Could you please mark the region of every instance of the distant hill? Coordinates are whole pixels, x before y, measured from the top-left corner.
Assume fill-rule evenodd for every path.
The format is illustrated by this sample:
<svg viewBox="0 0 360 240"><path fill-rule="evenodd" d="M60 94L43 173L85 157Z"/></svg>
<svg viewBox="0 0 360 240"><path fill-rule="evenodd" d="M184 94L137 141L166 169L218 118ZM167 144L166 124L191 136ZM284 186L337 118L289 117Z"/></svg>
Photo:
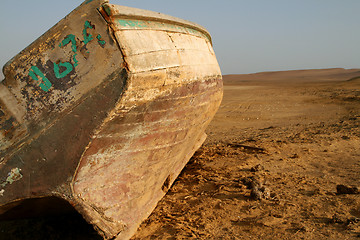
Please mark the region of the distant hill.
<svg viewBox="0 0 360 240"><path fill-rule="evenodd" d="M351 82L360 81L360 76L356 77L355 77L348 80L346 81Z"/></svg>
<svg viewBox="0 0 360 240"><path fill-rule="evenodd" d="M314 82L337 81L345 81L360 78L360 69L331 68L332 69L318 69L302 70L280 71L268 72L264 72L249 74L223 75L223 79L225 84L229 85L238 83L243 82L261 82L266 81L285 82L289 81L304 82Z"/></svg>

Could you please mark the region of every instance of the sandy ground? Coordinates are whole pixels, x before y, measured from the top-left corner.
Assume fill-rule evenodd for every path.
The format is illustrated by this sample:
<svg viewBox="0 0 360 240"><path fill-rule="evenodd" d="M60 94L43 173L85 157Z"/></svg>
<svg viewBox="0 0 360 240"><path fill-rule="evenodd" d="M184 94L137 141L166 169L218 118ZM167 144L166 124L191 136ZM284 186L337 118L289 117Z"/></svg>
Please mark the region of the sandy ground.
<svg viewBox="0 0 360 240"><path fill-rule="evenodd" d="M360 77L360 70L328 69L301 71L261 73L257 74L224 76L224 97L221 107L207 131L209 136L204 145L199 149L152 214L141 226L133 239L345 239L360 239ZM0 223L0 239L100 239L91 228L77 214L58 217L4 222Z"/></svg>
<svg viewBox="0 0 360 240"><path fill-rule="evenodd" d="M353 71L348 72L341 69L332 70L265 73L255 75L225 76L224 100L214 120L208 129L209 138L204 146L196 153L166 196L160 203L149 219L144 222L134 239L355 239L360 237L360 194L337 194L337 185L355 186L360 188L360 79L347 80L354 78ZM360 75L359 69L354 73Z"/></svg>

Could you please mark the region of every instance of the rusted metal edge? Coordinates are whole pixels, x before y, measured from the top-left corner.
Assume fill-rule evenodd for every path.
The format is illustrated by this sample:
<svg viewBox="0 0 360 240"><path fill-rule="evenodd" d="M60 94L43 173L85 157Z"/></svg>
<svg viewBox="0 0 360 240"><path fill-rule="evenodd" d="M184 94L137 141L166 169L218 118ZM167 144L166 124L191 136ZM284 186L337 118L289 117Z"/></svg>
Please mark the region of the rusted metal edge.
<svg viewBox="0 0 360 240"><path fill-rule="evenodd" d="M102 6L98 8L97 9L99 13L107 23L108 27L109 34L110 34L114 41L117 45L121 54L123 61L124 67L129 75L131 74L126 58L124 51L123 51L120 43L116 37L115 32L116 32L114 28L113 22L113 18L107 14L102 4ZM126 88L127 90L127 87Z"/></svg>

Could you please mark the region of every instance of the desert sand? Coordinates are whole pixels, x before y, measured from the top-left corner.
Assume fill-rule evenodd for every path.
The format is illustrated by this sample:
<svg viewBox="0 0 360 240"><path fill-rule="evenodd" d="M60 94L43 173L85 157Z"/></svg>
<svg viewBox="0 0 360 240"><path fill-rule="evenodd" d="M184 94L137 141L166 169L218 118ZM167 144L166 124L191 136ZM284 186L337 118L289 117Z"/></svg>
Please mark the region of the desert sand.
<svg viewBox="0 0 360 240"><path fill-rule="evenodd" d="M360 239L360 69L338 69L304 70L224 76L224 99L217 114L207 130L208 137L204 145L197 151L168 192L151 215L140 227L133 240L142 239ZM100 239L89 225L76 214L35 219L0 222L0 239Z"/></svg>

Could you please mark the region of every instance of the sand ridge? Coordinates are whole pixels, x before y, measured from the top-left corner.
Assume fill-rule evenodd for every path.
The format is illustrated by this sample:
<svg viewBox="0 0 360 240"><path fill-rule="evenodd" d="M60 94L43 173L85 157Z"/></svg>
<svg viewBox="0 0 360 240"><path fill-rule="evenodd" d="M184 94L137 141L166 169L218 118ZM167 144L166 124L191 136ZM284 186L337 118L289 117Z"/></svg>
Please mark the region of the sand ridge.
<svg viewBox="0 0 360 240"><path fill-rule="evenodd" d="M312 83L316 82L337 81L345 81L360 76L360 69L329 68L331 69L318 69L302 70L280 71L262 72L250 74L242 74L224 75L224 84L229 85L238 84L242 82L263 82L261 83L269 82L273 83L275 82L279 83L280 82L286 83L290 82L305 83L307 82Z"/></svg>

